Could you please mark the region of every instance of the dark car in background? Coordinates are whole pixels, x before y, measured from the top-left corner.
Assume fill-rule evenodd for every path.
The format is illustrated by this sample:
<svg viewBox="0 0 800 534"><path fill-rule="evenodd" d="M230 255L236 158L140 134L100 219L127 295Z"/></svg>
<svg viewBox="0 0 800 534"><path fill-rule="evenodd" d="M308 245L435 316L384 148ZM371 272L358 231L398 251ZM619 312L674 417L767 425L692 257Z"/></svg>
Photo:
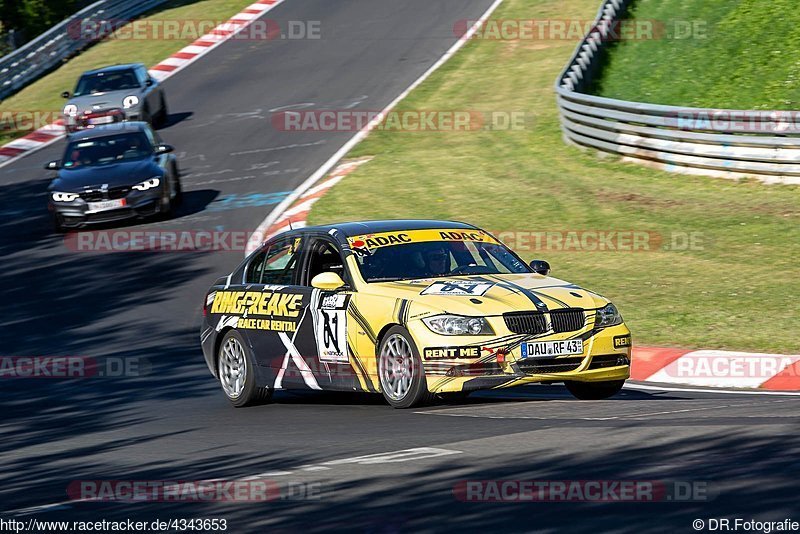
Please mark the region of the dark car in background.
<svg viewBox="0 0 800 534"><path fill-rule="evenodd" d="M63 97L69 99L63 110L65 126L70 133L83 129L123 121L145 121L156 127L163 126L168 120L168 111L166 99L163 89L157 80L151 77L143 63L110 66L84 72L79 79L72 94L67 91L61 93Z"/></svg>
<svg viewBox="0 0 800 534"><path fill-rule="evenodd" d="M160 215L167 216L181 199L181 185L177 162L171 146L164 143L146 122L126 122L96 127L76 133L70 137L62 159L49 162L45 168L59 172L48 187L48 204L53 216L54 226L57 231L84 226L88 224Z"/></svg>

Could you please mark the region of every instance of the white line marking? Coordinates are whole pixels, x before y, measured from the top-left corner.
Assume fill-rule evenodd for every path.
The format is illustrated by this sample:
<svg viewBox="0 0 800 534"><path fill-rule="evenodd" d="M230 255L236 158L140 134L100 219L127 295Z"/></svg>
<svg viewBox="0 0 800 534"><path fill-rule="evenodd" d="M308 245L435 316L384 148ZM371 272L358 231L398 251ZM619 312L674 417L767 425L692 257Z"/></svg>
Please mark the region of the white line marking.
<svg viewBox="0 0 800 534"><path fill-rule="evenodd" d="M477 21L475 21L468 31L453 44L436 62L390 103L363 128L352 137L318 169L267 215L253 235L257 237L246 245L245 257L262 243L257 236L265 235L277 218L301 196L305 191L313 186L321 179L357 144L378 124L382 121L386 114L437 70L468 42L477 30L502 2L504 0L495 0Z"/></svg>

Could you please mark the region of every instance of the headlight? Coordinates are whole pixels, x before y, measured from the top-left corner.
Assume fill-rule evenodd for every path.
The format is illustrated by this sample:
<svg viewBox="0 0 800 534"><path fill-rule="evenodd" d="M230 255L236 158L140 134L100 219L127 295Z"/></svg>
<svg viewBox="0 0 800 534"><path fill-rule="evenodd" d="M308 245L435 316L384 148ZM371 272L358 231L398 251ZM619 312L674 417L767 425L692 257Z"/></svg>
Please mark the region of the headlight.
<svg viewBox="0 0 800 534"><path fill-rule="evenodd" d="M76 116L78 112L78 108L77 106L72 104L67 104L63 109L64 116L65 115L73 117Z"/></svg>
<svg viewBox="0 0 800 534"><path fill-rule="evenodd" d="M612 326L620 324L623 322L623 318L617 309L613 304L609 303L606 307L597 310L595 322L595 327L599 328Z"/></svg>
<svg viewBox="0 0 800 534"><path fill-rule="evenodd" d="M441 335L491 335L495 333L484 317L471 317L451 315L439 315L421 319L431 331Z"/></svg>
<svg viewBox="0 0 800 534"><path fill-rule="evenodd" d="M131 187L134 189L140 191L145 191L157 187L160 183L159 177L154 177L135 185Z"/></svg>
<svg viewBox="0 0 800 534"><path fill-rule="evenodd" d="M131 96L126 96L123 100L123 106L126 110L130 108L137 105L139 103L139 99L138 97L134 95L129 95Z"/></svg>
<svg viewBox="0 0 800 534"><path fill-rule="evenodd" d="M79 198L79 194L73 193L57 192L53 192L52 195L53 200L57 202L70 202L75 200Z"/></svg>

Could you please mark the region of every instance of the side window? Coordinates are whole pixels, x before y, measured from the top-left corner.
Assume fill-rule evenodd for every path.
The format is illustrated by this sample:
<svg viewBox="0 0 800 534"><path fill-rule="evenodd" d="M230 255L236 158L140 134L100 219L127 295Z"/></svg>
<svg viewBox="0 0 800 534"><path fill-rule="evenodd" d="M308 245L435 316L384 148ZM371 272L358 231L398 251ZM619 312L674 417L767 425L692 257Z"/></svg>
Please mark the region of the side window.
<svg viewBox="0 0 800 534"><path fill-rule="evenodd" d="M313 245L307 264L307 270L304 282L305 285L310 285L312 279L317 275L326 272L333 272L339 275L343 280L348 281L341 255L338 249L330 242L319 238Z"/></svg>
<svg viewBox="0 0 800 534"><path fill-rule="evenodd" d="M255 256L251 262L248 265L245 273L244 282L248 284L253 283L260 284L263 272L264 262L267 255L267 250L264 251Z"/></svg>
<svg viewBox="0 0 800 534"><path fill-rule="evenodd" d="M270 246L263 261L261 283L265 284L280 285L291 285L293 281L300 249L300 238L293 237L279 240Z"/></svg>

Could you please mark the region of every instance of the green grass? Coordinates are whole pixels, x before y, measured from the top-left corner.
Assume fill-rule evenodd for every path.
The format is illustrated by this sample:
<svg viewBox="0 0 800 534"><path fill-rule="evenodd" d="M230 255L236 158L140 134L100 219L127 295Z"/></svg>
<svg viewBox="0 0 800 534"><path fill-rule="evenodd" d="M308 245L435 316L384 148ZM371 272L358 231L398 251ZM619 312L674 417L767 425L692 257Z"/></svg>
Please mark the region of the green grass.
<svg viewBox="0 0 800 534"><path fill-rule="evenodd" d="M0 103L0 114L7 112L49 111L58 113L66 102L59 96L64 90L72 91L81 72L115 63L141 62L148 66L154 65L194 41L193 37L185 40L161 39L146 40L136 39L112 39L99 43L66 62L57 69ZM253 2L249 0L206 0L190 2L179 0L166 3L163 7L143 19L162 20L225 21ZM27 131L0 131L0 145L30 132ZM191 28L187 28L187 33L191 34Z"/></svg>
<svg viewBox="0 0 800 534"><path fill-rule="evenodd" d="M593 89L593 93L614 98L673 105L743 109L800 109L800 40L797 36L800 16L796 0L636 0L627 18L665 21L668 39L622 41L611 48L603 74ZM690 38L678 38L672 30L685 27L680 21L693 21L698 32Z"/></svg>
<svg viewBox="0 0 800 534"><path fill-rule="evenodd" d="M473 41L401 103L401 109L506 111L521 110L535 114L535 123L523 130L438 133L375 131L349 155L376 157L341 182L313 208L309 221L317 223L374 218L425 217L464 220L494 231L587 230L625 230L650 231L669 236L673 232L700 232L705 242L699 251L608 252L520 251L524 258L543 257L551 262L554 276L586 286L616 301L640 344L800 353L797 282L800 271L800 205L798 188L665 173L584 152L563 143L552 88L555 77L566 62L576 43L561 41ZM493 17L497 19L564 18L589 19L597 12L598 0L506 0Z"/></svg>

